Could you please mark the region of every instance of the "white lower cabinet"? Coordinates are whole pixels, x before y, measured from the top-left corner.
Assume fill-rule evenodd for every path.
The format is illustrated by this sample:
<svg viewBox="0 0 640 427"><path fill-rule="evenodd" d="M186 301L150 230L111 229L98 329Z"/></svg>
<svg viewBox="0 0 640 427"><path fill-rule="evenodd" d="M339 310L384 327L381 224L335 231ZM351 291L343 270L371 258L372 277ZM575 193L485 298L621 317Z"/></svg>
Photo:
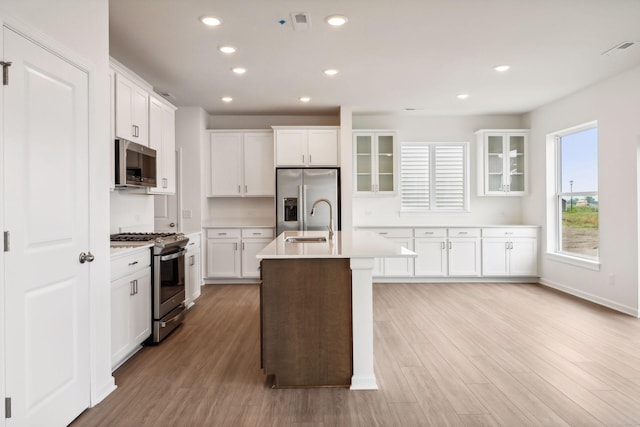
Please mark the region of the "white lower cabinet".
<svg viewBox="0 0 640 427"><path fill-rule="evenodd" d="M415 277L480 276L480 229L457 229L435 228L415 228L415 251L418 255L415 261Z"/></svg>
<svg viewBox="0 0 640 427"><path fill-rule="evenodd" d="M138 350L140 346L151 334L151 277L150 260L151 254L149 248L145 248L126 255L112 257L111 306L111 358L112 370L119 366Z"/></svg>
<svg viewBox="0 0 640 427"><path fill-rule="evenodd" d="M409 249L415 251L417 255L416 259L384 258L376 258L372 273L374 277L391 277L395 278L412 277L437 277L448 278L512 276L517 277L537 277L537 226L522 226L520 227L496 227L486 228L464 227L453 228L447 227L391 228L367 228L361 229L372 231Z"/></svg>
<svg viewBox="0 0 640 427"><path fill-rule="evenodd" d="M373 276L390 277L409 277L414 275L414 262L413 258L397 257L399 258L391 258L375 259L375 263L374 267ZM409 250L413 250L413 229L407 228L387 228L383 229L369 229L380 235Z"/></svg>
<svg viewBox="0 0 640 427"><path fill-rule="evenodd" d="M483 235L482 258L482 271L484 276L537 276L537 230L534 228L524 228L520 229L506 228L491 228L482 230Z"/></svg>
<svg viewBox="0 0 640 427"><path fill-rule="evenodd" d="M259 262L255 255L270 243L273 238L273 228L238 228L228 229L214 228L206 230L207 241L206 272L207 278L220 279L247 278L260 278Z"/></svg>
<svg viewBox="0 0 640 427"><path fill-rule="evenodd" d="M448 243L448 275L456 277L480 276L481 272L481 248L480 229L470 228L451 228L447 230L449 238Z"/></svg>
<svg viewBox="0 0 640 427"><path fill-rule="evenodd" d="M448 272L448 251L447 228L416 228L414 231L415 234L414 249L418 256L415 260L415 276L427 276L440 277L447 276Z"/></svg>
<svg viewBox="0 0 640 427"><path fill-rule="evenodd" d="M201 292L202 279L201 266L201 248L200 233L196 233L188 236L190 241L187 245L187 251L185 255L185 264L186 301L185 302L187 307L191 307L196 299L200 296Z"/></svg>

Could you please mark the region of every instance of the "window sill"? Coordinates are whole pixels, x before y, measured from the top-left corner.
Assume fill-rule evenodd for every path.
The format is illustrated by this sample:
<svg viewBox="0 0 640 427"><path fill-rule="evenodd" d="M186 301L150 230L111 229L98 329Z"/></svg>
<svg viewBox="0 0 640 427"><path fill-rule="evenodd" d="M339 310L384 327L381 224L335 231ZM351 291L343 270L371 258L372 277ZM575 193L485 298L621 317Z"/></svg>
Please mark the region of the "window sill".
<svg viewBox="0 0 640 427"><path fill-rule="evenodd" d="M546 258L553 261L557 262L571 265L595 271L600 271L600 265L601 265L599 261L586 259L559 253L551 253L546 253Z"/></svg>

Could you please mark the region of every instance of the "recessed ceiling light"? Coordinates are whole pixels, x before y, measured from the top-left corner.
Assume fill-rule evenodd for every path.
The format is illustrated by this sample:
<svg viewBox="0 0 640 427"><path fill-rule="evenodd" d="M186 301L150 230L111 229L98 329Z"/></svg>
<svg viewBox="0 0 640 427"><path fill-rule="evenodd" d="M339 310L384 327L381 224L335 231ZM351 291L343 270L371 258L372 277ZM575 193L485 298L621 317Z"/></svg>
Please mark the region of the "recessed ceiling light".
<svg viewBox="0 0 640 427"><path fill-rule="evenodd" d="M227 54L231 54L236 52L236 48L231 46L219 46L218 49L221 52Z"/></svg>
<svg viewBox="0 0 640 427"><path fill-rule="evenodd" d="M510 66L508 65L499 65L494 67L494 70L498 72L505 72L509 70L510 68Z"/></svg>
<svg viewBox="0 0 640 427"><path fill-rule="evenodd" d="M323 71L326 75L330 76L334 76L340 72L336 69L326 69Z"/></svg>
<svg viewBox="0 0 640 427"><path fill-rule="evenodd" d="M457 98L463 100L469 98L469 94L463 93L456 95Z"/></svg>
<svg viewBox="0 0 640 427"><path fill-rule="evenodd" d="M326 21L329 25L337 27L342 26L346 24L348 20L346 16L338 15L331 15L326 18Z"/></svg>
<svg viewBox="0 0 640 427"><path fill-rule="evenodd" d="M306 103L310 101L312 99L309 97L304 96L306 97L300 97L299 100L304 103Z"/></svg>
<svg viewBox="0 0 640 427"><path fill-rule="evenodd" d="M235 67L231 70L236 74L241 75L247 72L246 68L240 67Z"/></svg>
<svg viewBox="0 0 640 427"><path fill-rule="evenodd" d="M222 21L222 20L216 17L210 16L204 16L200 18L200 21L204 24L208 26L217 26L221 25Z"/></svg>
<svg viewBox="0 0 640 427"><path fill-rule="evenodd" d="M228 103L232 101L233 99L232 97L226 96L224 97L222 97L221 100L226 103Z"/></svg>

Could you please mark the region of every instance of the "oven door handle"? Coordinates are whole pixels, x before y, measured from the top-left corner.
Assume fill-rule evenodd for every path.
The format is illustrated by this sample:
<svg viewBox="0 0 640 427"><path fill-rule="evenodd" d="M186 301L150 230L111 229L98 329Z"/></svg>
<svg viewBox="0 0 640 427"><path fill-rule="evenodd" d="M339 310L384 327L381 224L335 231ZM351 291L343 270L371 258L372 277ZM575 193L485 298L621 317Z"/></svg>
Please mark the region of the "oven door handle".
<svg viewBox="0 0 640 427"><path fill-rule="evenodd" d="M185 311L183 310L170 319L163 321L160 322L160 328L164 328L168 326L168 324L184 320L185 315L184 317Z"/></svg>
<svg viewBox="0 0 640 427"><path fill-rule="evenodd" d="M186 249L181 249L181 250L175 253L167 255L161 256L160 257L160 261L166 261L178 258L184 255L187 251Z"/></svg>

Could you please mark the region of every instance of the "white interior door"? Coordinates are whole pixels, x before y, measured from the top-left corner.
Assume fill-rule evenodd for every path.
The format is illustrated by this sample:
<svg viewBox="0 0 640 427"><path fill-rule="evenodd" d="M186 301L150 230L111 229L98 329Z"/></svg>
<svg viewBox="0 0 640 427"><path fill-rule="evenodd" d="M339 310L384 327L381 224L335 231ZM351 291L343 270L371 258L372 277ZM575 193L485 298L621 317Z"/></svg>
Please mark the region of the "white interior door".
<svg viewBox="0 0 640 427"><path fill-rule="evenodd" d="M6 331L6 395L12 399L12 425L66 425L89 406L90 391L89 342L89 264L79 262L79 253L89 251L88 155L89 141L88 74L8 28L3 28L4 60L11 62L9 86L4 86L3 112L5 152L4 167L5 198L2 204L5 216L5 228L10 231L10 251L5 253Z"/></svg>

